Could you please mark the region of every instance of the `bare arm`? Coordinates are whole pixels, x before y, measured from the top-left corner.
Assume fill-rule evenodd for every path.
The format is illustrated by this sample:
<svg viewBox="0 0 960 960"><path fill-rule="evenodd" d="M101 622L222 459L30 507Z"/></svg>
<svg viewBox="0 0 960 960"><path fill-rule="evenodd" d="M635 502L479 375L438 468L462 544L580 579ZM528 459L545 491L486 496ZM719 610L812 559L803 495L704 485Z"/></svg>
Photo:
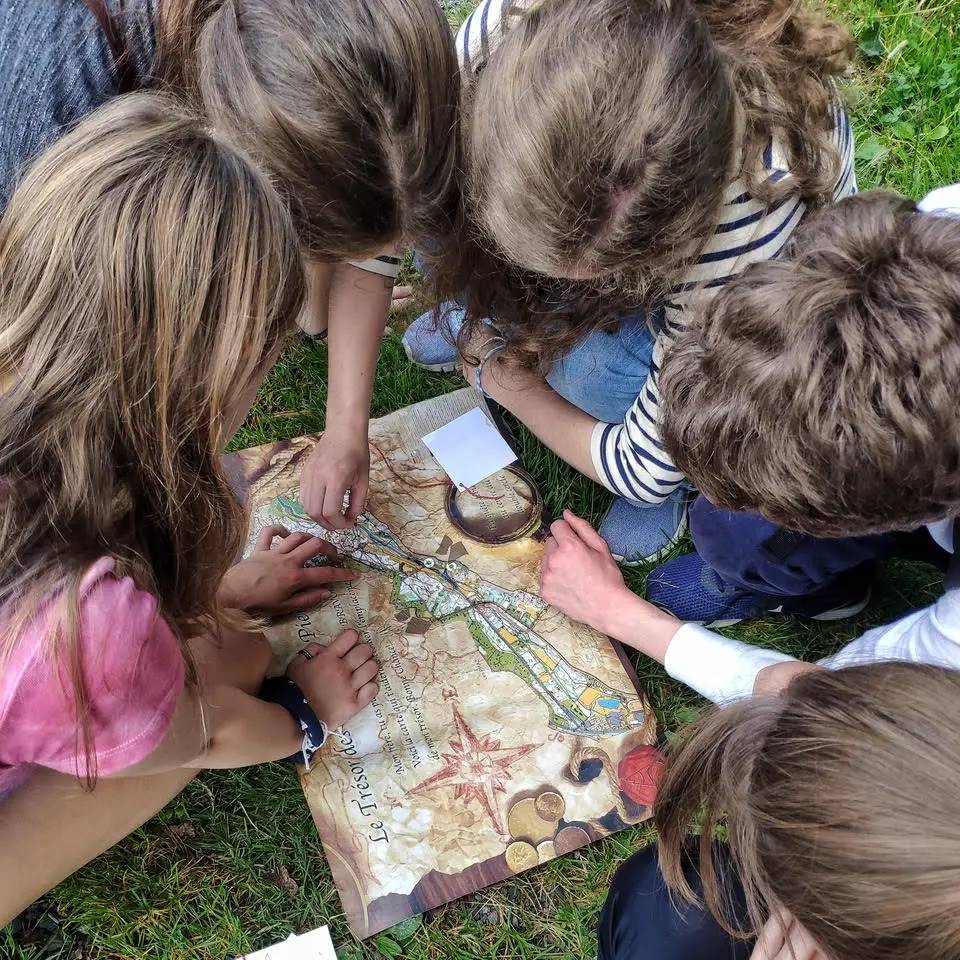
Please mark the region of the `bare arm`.
<svg viewBox="0 0 960 960"><path fill-rule="evenodd" d="M606 544L587 522L568 511L551 528L553 537L547 544L541 570L541 595L572 618L588 624L665 665L673 675L722 702L730 687L746 689L757 695L774 695L800 673L823 668L778 653L735 642L682 622L629 590ZM709 684L703 685L704 674L709 674Z"/></svg>
<svg viewBox="0 0 960 960"><path fill-rule="evenodd" d="M330 294L328 343L329 347L329 386L327 410L327 432L362 436L365 445L374 379L381 341L392 300L393 280L348 264L340 264L335 269Z"/></svg>
<svg viewBox="0 0 960 960"><path fill-rule="evenodd" d="M303 738L300 725L284 707L258 699L257 695L271 659L271 649L262 634L225 629L219 641L204 636L191 643L199 683L183 690L170 726L160 746L145 760L116 774L122 778L158 773L182 767L187 769L240 767L285 758L300 752ZM308 643L305 657L295 656L287 669L287 676L297 685L317 716L334 730L372 700L379 688L376 678L379 668L370 645L361 642L356 629L346 629L328 644Z"/></svg>
<svg viewBox="0 0 960 960"><path fill-rule="evenodd" d="M533 373L517 369L508 363L502 362L495 356L483 365L483 387L487 394L522 421L536 436L556 454L576 469L596 482L602 482L594 464L591 451L591 438L598 421L556 393L543 378ZM475 367L464 364L464 374L471 385L476 385Z"/></svg>
<svg viewBox="0 0 960 960"><path fill-rule="evenodd" d="M302 740L299 724L284 707L258 700L255 695L269 666L270 648L262 634L226 629L219 640L208 637L199 637L190 644L199 682L184 688L167 732L157 749L141 762L118 772L115 777L130 777L161 773L181 767L192 769L240 767L279 759L297 753Z"/></svg>
<svg viewBox="0 0 960 960"><path fill-rule="evenodd" d="M326 291L326 302L315 306L316 311L325 311L328 319L328 395L325 431L305 467L301 482L301 500L308 513L328 528L341 529L351 526L363 508L366 497L369 473L368 433L370 404L380 345L392 298L392 280L348 264L338 264L330 274L328 283L323 273L314 284L319 294ZM350 492L350 507L344 515L342 508L344 494Z"/></svg>
<svg viewBox="0 0 960 960"><path fill-rule="evenodd" d="M679 620L642 599L629 589L605 542L589 524L568 510L551 527L552 538L547 542L541 570L541 592L544 598L572 618L589 625L663 664L670 642L682 625Z"/></svg>

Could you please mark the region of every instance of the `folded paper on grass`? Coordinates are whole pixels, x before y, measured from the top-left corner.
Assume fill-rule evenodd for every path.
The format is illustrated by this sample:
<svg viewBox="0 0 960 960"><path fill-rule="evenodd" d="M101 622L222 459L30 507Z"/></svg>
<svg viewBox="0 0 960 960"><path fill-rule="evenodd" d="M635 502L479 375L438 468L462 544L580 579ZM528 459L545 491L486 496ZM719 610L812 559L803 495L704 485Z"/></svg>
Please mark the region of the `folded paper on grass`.
<svg viewBox="0 0 960 960"><path fill-rule="evenodd" d="M513 464L466 491L454 488L420 438L479 404L474 391L462 390L397 412L371 423L371 483L366 511L350 531L325 531L306 514L298 500L299 472L317 438L301 438L253 448L227 457L228 472L251 510L250 546L263 526L275 523L323 536L338 546L343 562L363 573L319 608L274 623L268 629L278 673L306 642L330 640L345 627L355 626L375 648L381 664L380 693L301 774L303 787L353 931L361 937L560 855L647 817L659 768L654 718L624 657L607 638L564 617L536 594L544 528L541 497L530 475Z"/></svg>

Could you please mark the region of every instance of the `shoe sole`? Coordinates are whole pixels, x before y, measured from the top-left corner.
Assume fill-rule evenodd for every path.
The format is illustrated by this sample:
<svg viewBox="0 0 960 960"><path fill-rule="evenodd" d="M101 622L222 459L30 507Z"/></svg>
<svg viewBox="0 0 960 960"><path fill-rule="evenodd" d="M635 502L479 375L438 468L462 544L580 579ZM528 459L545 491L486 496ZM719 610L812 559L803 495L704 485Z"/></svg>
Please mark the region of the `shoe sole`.
<svg viewBox="0 0 960 960"><path fill-rule="evenodd" d="M845 619L859 614L867 607L872 598L872 587L868 587L867 592L861 600L844 607L838 607L813 617L811 619L823 622L828 622Z"/></svg>
<svg viewBox="0 0 960 960"><path fill-rule="evenodd" d="M681 522L670 541L653 554L645 558L629 561L616 554L612 554L614 560L621 566L627 568L633 568L652 563L658 563L666 557L687 532L688 524L688 510L684 510Z"/></svg>
<svg viewBox="0 0 960 960"><path fill-rule="evenodd" d="M838 621L858 615L868 606L872 598L872 587L868 587L866 594L861 600L843 607L838 607L808 618L815 621L826 622ZM718 620L703 624L710 629L717 629L734 625L743 621L746 618L735 618L731 619ZM781 605L765 612L769 614L783 613L785 608Z"/></svg>
<svg viewBox="0 0 960 960"><path fill-rule="evenodd" d="M415 358L406 342L402 341L404 351L409 361L419 367L430 372L439 373L451 373L457 370L458 364L456 360L443 363L433 364L427 364Z"/></svg>

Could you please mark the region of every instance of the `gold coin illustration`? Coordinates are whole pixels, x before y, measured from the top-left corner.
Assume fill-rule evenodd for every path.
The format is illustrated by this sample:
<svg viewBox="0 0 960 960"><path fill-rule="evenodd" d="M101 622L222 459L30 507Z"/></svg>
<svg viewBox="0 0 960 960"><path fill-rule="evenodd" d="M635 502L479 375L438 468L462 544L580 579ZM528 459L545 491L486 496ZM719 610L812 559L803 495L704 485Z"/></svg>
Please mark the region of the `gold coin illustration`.
<svg viewBox="0 0 960 960"><path fill-rule="evenodd" d="M536 800L531 797L519 801L512 806L509 812L507 824L510 836L516 840L526 840L535 845L542 841L553 837L556 829L555 821L545 819L538 813Z"/></svg>
<svg viewBox="0 0 960 960"><path fill-rule="evenodd" d="M565 801L560 793L552 791L545 791L538 796L535 801L535 808L540 817L546 821L555 822L559 821L563 816L565 812Z"/></svg>
<svg viewBox="0 0 960 960"><path fill-rule="evenodd" d="M542 864L554 859L557 855L555 844L552 840L548 840L539 844L536 849L538 857L539 863Z"/></svg>
<svg viewBox="0 0 960 960"><path fill-rule="evenodd" d="M558 855L563 855L571 852L589 843L590 838L586 831L579 827L573 826L568 826L559 832L555 839L556 850Z"/></svg>
<svg viewBox="0 0 960 960"><path fill-rule="evenodd" d="M505 854L507 865L514 874L519 873L539 864L539 859L536 848L530 844L522 841L515 841L507 847Z"/></svg>

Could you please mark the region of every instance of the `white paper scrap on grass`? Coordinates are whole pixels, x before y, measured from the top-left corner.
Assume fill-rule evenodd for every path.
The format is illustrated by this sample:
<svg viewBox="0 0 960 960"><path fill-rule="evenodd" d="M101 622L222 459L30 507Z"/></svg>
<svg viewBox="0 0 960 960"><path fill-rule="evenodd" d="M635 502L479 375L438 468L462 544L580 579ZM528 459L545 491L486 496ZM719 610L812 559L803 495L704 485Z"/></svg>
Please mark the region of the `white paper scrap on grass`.
<svg viewBox="0 0 960 960"><path fill-rule="evenodd" d="M236 960L337 960L328 927L323 926L302 935L291 935L286 941L255 953L240 956Z"/></svg>
<svg viewBox="0 0 960 960"><path fill-rule="evenodd" d="M480 408L474 408L453 421L423 437L423 441L457 488L470 488L516 460L516 455L494 425Z"/></svg>

